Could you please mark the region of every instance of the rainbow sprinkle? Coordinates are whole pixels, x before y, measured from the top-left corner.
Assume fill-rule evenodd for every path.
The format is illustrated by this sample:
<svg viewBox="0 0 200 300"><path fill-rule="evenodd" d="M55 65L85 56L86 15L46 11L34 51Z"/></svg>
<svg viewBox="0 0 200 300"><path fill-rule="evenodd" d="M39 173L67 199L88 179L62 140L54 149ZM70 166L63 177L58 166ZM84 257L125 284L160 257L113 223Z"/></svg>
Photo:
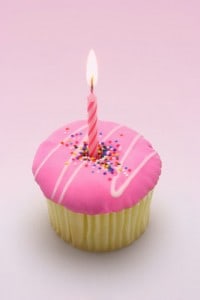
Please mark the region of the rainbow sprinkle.
<svg viewBox="0 0 200 300"><path fill-rule="evenodd" d="M120 173L127 177L131 173L131 169L127 166L123 166L120 162L120 153L121 145L119 139L111 140L105 141L107 142L102 141L99 143L98 150L98 154L97 158L89 156L88 143L85 141L81 143L79 139L80 139L84 133L80 132L78 133L69 135L68 139L59 143L66 147L69 152L72 159L72 163L77 164L77 162L84 162L84 166L87 168L90 168L92 174L99 173L106 177L110 182L113 176L115 176ZM98 137L102 138L104 132L100 132ZM123 137L123 133L120 133L120 138ZM69 133L69 128L64 129ZM69 165L69 161L64 164Z"/></svg>

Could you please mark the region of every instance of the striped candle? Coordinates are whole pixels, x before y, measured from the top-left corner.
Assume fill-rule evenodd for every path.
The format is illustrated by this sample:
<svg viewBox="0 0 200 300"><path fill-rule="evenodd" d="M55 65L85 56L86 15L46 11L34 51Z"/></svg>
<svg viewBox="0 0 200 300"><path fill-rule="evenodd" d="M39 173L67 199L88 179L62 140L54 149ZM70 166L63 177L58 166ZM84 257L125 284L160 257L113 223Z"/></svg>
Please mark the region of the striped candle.
<svg viewBox="0 0 200 300"><path fill-rule="evenodd" d="M89 96L88 97L88 109L87 107L88 113L88 140L89 156L93 157L97 157L98 153L98 140L97 121L97 103L96 98L92 91L92 87L91 89L91 92Z"/></svg>
<svg viewBox="0 0 200 300"><path fill-rule="evenodd" d="M87 81L90 87L90 94L88 97L88 108L87 106L88 113L88 140L89 156L96 158L98 155L98 141L97 120L97 101L95 96L93 92L93 88L97 81L98 72L96 56L94 52L95 51L91 49L88 56L87 63Z"/></svg>

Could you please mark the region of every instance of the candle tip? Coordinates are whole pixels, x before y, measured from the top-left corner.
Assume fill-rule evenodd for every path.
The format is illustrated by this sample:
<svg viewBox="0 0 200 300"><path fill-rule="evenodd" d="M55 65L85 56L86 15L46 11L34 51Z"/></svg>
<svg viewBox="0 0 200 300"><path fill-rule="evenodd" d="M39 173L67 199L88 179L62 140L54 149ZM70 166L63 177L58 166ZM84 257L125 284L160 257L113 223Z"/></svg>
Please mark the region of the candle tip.
<svg viewBox="0 0 200 300"><path fill-rule="evenodd" d="M90 90L92 94L94 89L93 77L91 79Z"/></svg>

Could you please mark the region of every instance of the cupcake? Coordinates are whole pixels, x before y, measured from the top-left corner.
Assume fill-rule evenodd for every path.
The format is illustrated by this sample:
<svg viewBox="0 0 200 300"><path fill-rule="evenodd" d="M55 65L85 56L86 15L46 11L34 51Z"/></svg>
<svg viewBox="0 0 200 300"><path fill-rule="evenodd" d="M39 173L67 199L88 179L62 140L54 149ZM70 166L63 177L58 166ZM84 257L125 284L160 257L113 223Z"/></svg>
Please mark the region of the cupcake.
<svg viewBox="0 0 200 300"><path fill-rule="evenodd" d="M130 128L112 122L98 121L98 135L99 145L97 158L88 156L87 132L88 126L86 121L76 121L59 129L49 136L39 147L35 156L32 169L36 181L39 185L47 201L49 217L52 226L61 238L78 248L91 251L108 251L121 248L130 244L139 237L146 229L149 221L150 205L153 191L161 171L161 161L158 154L144 137Z"/></svg>

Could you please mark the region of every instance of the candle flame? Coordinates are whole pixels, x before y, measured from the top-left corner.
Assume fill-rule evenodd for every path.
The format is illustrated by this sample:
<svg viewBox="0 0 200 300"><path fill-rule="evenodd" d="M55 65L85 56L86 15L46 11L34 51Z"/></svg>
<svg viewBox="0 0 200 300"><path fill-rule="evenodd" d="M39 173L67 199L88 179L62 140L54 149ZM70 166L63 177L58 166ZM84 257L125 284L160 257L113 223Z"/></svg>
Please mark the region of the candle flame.
<svg viewBox="0 0 200 300"><path fill-rule="evenodd" d="M93 91L93 87L96 85L98 76L98 68L97 61L95 53L93 49L91 49L88 55L87 62L87 66L86 73L87 81L91 89L91 91Z"/></svg>

